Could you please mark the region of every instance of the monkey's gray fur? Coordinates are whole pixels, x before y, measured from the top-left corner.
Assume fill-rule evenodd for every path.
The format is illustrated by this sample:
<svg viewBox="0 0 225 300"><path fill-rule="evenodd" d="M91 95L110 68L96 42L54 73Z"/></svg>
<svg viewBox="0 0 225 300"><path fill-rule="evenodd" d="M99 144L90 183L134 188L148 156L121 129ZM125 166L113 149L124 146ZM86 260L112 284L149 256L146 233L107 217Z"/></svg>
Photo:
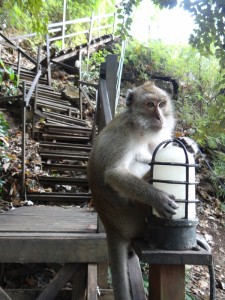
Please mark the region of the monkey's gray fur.
<svg viewBox="0 0 225 300"><path fill-rule="evenodd" d="M153 151L158 144L163 141L171 138L175 123L172 103L167 93L157 87L150 81L128 93L127 104L128 108L123 112L115 117L100 133L93 146L88 166L88 177L95 206L103 223L106 230L110 262L111 266L115 300L132 300L129 284L129 280L127 272L127 253L133 238L140 238L145 236L147 226L146 221L146 213L150 207L154 207L160 215L167 218L171 218L175 214L178 207L174 200L173 196L166 193L155 188L145 180L149 172L149 164L151 160Z"/></svg>

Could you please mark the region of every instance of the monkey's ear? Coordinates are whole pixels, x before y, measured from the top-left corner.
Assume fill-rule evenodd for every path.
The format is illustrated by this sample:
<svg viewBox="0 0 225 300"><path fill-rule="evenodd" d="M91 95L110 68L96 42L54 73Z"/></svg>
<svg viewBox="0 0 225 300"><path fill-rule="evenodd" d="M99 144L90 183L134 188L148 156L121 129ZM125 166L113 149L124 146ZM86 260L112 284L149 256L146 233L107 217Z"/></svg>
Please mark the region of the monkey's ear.
<svg viewBox="0 0 225 300"><path fill-rule="evenodd" d="M133 91L129 89L127 92L126 99L126 104L128 107L132 105L134 98L134 92Z"/></svg>

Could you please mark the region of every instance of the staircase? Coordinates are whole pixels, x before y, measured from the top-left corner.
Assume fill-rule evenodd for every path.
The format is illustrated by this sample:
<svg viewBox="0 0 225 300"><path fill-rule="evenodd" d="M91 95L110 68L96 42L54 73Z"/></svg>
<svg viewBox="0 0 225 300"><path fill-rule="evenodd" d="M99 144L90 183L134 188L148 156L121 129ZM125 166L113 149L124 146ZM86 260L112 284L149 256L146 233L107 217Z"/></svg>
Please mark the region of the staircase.
<svg viewBox="0 0 225 300"><path fill-rule="evenodd" d="M80 111L76 108L72 107L69 101L63 100L60 93L54 92L52 88L44 85L39 85L36 106L36 113L42 116L46 120L41 129L35 129L34 133L35 139L39 141L39 153L41 157L42 165L42 169L45 176L38 176L37 180L42 188L40 192L33 192L27 191L27 198L35 203L55 204L69 203L75 205L85 205L90 201L91 197L88 186L86 169L87 163L91 149L91 142L92 129L88 128L86 122L80 119Z"/></svg>

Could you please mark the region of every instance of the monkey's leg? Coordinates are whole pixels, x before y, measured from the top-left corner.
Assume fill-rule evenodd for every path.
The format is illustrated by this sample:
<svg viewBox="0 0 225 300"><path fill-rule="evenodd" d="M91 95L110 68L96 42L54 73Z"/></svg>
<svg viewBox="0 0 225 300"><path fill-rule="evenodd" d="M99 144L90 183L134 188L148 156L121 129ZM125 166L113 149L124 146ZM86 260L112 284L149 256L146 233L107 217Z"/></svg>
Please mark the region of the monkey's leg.
<svg viewBox="0 0 225 300"><path fill-rule="evenodd" d="M129 241L124 239L120 236L114 232L107 232L107 236L108 236L107 240L108 244L109 257L111 268L113 288L114 290L114 296L115 300L132 300L130 290L129 280L128 276L127 257L128 251Z"/></svg>

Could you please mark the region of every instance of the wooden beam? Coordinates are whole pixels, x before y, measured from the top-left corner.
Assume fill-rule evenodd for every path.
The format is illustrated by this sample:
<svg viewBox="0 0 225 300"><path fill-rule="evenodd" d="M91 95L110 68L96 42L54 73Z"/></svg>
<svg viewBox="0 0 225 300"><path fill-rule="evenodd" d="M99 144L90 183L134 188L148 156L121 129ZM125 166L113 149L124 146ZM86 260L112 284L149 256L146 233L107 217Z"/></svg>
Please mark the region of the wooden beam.
<svg viewBox="0 0 225 300"><path fill-rule="evenodd" d="M87 300L97 300L97 264L88 264L88 274L87 291Z"/></svg>
<svg viewBox="0 0 225 300"><path fill-rule="evenodd" d="M44 290L37 298L37 300L46 300L46 299L50 300L54 300L61 288L63 288L65 285L73 275L75 273L77 273L81 266L81 264L65 264L60 270L56 276Z"/></svg>
<svg viewBox="0 0 225 300"><path fill-rule="evenodd" d="M0 299L3 300L12 300L11 296L10 298L9 296L0 286Z"/></svg>
<svg viewBox="0 0 225 300"><path fill-rule="evenodd" d="M117 77L118 63L117 61L118 57L119 56L111 54L113 55L108 55L106 59L106 83L108 94L110 105L112 116L113 118L115 114L115 108L117 88Z"/></svg>
<svg viewBox="0 0 225 300"><path fill-rule="evenodd" d="M170 299L179 300L185 300L185 265L149 265L149 299L154 300L172 300Z"/></svg>

